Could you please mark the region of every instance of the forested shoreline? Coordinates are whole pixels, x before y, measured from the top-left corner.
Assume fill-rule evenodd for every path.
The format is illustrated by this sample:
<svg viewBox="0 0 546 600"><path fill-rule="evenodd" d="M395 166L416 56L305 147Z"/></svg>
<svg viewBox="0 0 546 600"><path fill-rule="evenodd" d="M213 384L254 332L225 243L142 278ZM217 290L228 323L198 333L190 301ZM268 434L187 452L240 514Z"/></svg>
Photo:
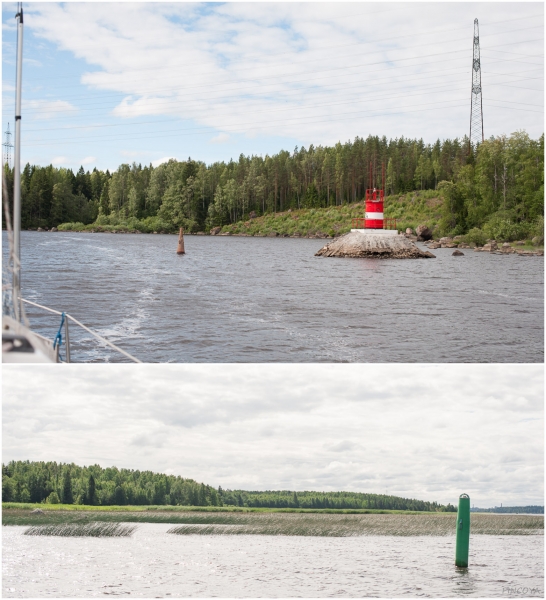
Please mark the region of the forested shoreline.
<svg viewBox="0 0 546 600"><path fill-rule="evenodd" d="M450 504L445 506L438 503L387 495L351 492L277 491L259 491L225 490L220 487L216 488L183 477L145 471L102 467L95 465L82 467L74 464L52 462L13 461L2 465L2 502L90 505L101 506L117 505L194 506L226 506L258 508L343 509L372 509L451 512L456 509Z"/></svg>
<svg viewBox="0 0 546 600"><path fill-rule="evenodd" d="M206 232L213 228L290 210L336 207L361 201L368 186L380 185L382 164L385 168L385 192L389 197L402 196L410 192L436 190L441 202L441 215L435 226L439 235L462 235L475 228L515 239L543 234L544 186L544 135L534 141L523 131L511 135L492 138L479 145L476 152L469 152L468 139L437 141L433 144L402 138L393 140L370 136L330 147L295 148L293 152L282 151L272 156L240 156L237 161L208 164L190 158L184 162L171 160L156 167L122 164L115 172L81 169L75 174L69 169L26 165L22 174L22 228L28 229L60 227L67 229L80 229L92 225L103 229L126 228L144 232L176 232L180 226L190 233ZM12 190L13 172L6 167L8 189ZM370 161L374 167L374 181L368 181Z"/></svg>
<svg viewBox="0 0 546 600"><path fill-rule="evenodd" d="M544 506L538 505L529 505L525 506L497 507L484 509L480 508L472 508L470 512L479 513L490 513L513 514L544 514Z"/></svg>

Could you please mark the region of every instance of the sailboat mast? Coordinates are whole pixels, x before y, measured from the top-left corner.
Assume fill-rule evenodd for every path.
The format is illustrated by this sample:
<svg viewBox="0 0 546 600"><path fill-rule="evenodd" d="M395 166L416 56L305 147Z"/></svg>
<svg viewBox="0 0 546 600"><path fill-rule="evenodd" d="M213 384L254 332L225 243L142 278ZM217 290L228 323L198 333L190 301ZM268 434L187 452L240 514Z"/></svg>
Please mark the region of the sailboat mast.
<svg viewBox="0 0 546 600"><path fill-rule="evenodd" d="M22 70L23 58L22 54L23 44L23 8L22 2L18 4L18 12L15 17L17 21L17 50L16 83L15 123L14 166L14 195L13 218L14 242L14 280L13 282L14 302L17 318L19 313L20 277L20 244L21 222L21 178L20 159L21 137L21 104Z"/></svg>

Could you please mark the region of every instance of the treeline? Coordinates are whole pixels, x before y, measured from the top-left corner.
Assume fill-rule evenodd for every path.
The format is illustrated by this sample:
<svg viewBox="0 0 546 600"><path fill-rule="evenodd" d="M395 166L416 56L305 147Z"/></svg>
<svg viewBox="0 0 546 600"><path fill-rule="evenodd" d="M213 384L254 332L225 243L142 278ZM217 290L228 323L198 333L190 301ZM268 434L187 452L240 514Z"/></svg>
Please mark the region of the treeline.
<svg viewBox="0 0 546 600"><path fill-rule="evenodd" d="M223 491L223 500L225 505L242 506L261 508L293 508L316 509L376 509L449 512L457 510L451 505L444 506L437 503L386 495L349 492L330 492L326 493L307 491L300 492L290 491L253 491L249 492L243 491Z"/></svg>
<svg viewBox="0 0 546 600"><path fill-rule="evenodd" d="M471 511L474 512L495 513L518 514L544 514L544 506L534 505L529 505L527 506L503 507L498 507L485 509L481 508L472 508Z"/></svg>
<svg viewBox="0 0 546 600"><path fill-rule="evenodd" d="M190 479L145 471L111 468L103 468L98 465L80 467L76 465L53 462L14 461L2 466L2 501L7 502L54 503L97 505L174 505L197 506L222 506L221 500L216 489Z"/></svg>
<svg viewBox="0 0 546 600"><path fill-rule="evenodd" d="M124 226L145 231L174 231L181 226L188 232L206 231L212 227L244 220L252 213L258 215L300 208L317 208L361 201L366 188L381 184L381 169L385 165L386 195L401 194L414 190L439 189L444 197L443 233L455 235L484 226L492 217L528 228L543 215L544 138L532 141L524 131L507 136L492 138L479 146L476 152L469 152L468 139L437 141L433 144L402 138L392 140L370 136L330 147L295 148L293 152L282 151L272 156L240 156L238 161L218 162L210 165L190 159L184 162L172 160L157 167L123 164L113 173L80 168L76 175L69 169L26 165L22 174L22 228L48 228L69 222L102 226ZM373 164L373 181L369 175L369 163ZM13 173L6 168L8 179L13 181Z"/></svg>
<svg viewBox="0 0 546 600"><path fill-rule="evenodd" d="M72 464L49 462L13 461L2 465L2 502L82 504L102 506L121 505L227 506L262 508L354 509L379 509L423 511L455 511L453 506L387 495L344 492L249 491L216 489L210 486L177 476L127 469L103 468L98 465L83 467Z"/></svg>

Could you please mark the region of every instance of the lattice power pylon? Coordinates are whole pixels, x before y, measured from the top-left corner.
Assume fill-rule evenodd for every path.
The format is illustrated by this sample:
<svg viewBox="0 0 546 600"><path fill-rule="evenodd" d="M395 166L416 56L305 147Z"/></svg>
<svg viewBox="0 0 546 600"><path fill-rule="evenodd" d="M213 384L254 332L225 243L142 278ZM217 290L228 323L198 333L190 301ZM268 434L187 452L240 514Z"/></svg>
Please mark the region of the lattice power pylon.
<svg viewBox="0 0 546 600"><path fill-rule="evenodd" d="M484 141L482 96L481 73L479 33L478 18L474 20L473 54L472 73L471 105L470 124L470 143L471 149L476 149L477 145Z"/></svg>
<svg viewBox="0 0 546 600"><path fill-rule="evenodd" d="M8 165L11 169L11 152L13 145L11 142L11 132L9 126L9 122L7 128L5 132L5 141L3 144L4 151L3 156L3 163Z"/></svg>

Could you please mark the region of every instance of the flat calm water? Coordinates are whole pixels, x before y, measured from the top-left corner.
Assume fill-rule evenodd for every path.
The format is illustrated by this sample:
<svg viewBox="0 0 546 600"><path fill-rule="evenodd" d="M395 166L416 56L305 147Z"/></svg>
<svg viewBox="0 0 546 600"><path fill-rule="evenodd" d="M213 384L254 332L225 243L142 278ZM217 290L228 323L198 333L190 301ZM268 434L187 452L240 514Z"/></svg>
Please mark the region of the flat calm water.
<svg viewBox="0 0 546 600"><path fill-rule="evenodd" d="M544 362L544 263L542 257L501 256L464 250L465 257L453 257L450 249L435 249L436 259L406 260L346 259L313 256L327 241L310 239L192 236L185 237L186 255L176 256L177 235L153 235L23 232L21 238L23 270L22 279L23 297L70 314L144 362ZM117 355L106 348L99 348L89 335L71 327L72 361L120 361ZM37 333L53 338L61 319L28 308L28 314Z"/></svg>
<svg viewBox="0 0 546 600"><path fill-rule="evenodd" d="M102 597L106 595L148 597L499 597L544 597L544 539L542 535L518 536L474 535L471 539L470 567L466 570L454 568L454 536L397 537L393 536L332 538L265 536L226 536L174 535L166 533L169 524L141 524L131 538L72 538L23 536L24 527L3 526L3 597Z"/></svg>

